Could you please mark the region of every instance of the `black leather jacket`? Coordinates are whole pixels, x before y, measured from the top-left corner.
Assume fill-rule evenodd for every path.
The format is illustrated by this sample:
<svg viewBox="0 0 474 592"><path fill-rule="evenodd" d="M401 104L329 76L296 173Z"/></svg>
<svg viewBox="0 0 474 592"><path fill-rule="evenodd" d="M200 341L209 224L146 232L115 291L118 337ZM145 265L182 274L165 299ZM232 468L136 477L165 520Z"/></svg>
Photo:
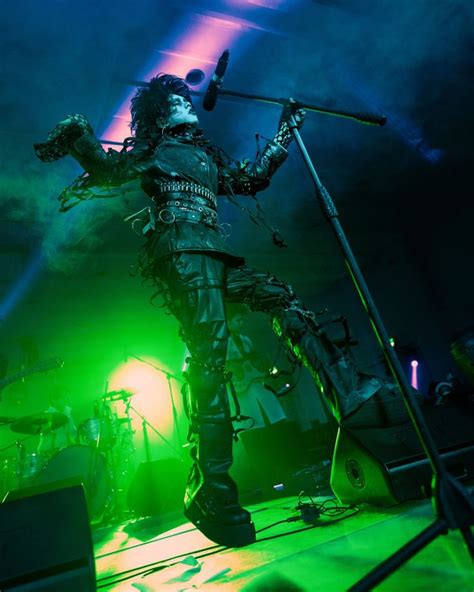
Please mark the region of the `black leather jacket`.
<svg viewBox="0 0 474 592"><path fill-rule="evenodd" d="M228 257L237 258L229 249L220 231L217 219L217 195L252 195L268 186L272 175L287 157L287 150L272 140L267 144L256 161L243 166L218 164L212 153L196 143L192 135L167 138L158 145L153 154L136 151L118 153L114 151L105 152L93 134L86 132L76 141L70 152L88 173L92 182L98 185L113 187L138 178L143 190L153 201L151 230L148 235L153 256L157 259L177 251L202 251L219 253ZM206 197L194 195L193 188L201 188ZM188 186L189 190L179 190ZM207 216L202 215L203 210Z"/></svg>

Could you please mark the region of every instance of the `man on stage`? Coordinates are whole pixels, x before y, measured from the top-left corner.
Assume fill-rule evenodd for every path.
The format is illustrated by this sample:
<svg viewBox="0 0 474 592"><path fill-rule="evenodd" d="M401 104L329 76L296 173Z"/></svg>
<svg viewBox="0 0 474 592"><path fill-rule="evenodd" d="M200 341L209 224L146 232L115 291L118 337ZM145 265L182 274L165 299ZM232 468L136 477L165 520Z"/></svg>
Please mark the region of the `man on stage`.
<svg viewBox="0 0 474 592"><path fill-rule="evenodd" d="M255 541L255 530L249 513L240 506L236 484L229 475L232 459L233 430L227 389L229 377L225 364L229 335L224 302L244 303L252 310L266 313L280 339L310 370L327 404L339 422L350 416L370 397L390 388L383 380L359 373L351 357L335 346L289 285L269 274L249 268L242 257L230 252L221 231L217 213L218 195L253 195L267 188L273 175L286 159L292 136L288 123L290 111L284 109L276 134L253 163L233 161L207 140L198 126L198 119L185 81L173 75L162 74L137 91L132 101L132 135L122 152L104 151L84 116L73 115L60 122L50 134L46 143L35 145L37 156L47 163L69 154L77 160L87 173L65 190L61 199L63 212L84 199L113 196L121 184L138 178L144 192L150 197L149 217L144 224L145 243L139 255L142 276L153 279L168 307L180 324L182 336L190 352L187 404L193 465L188 480L185 497L185 515L210 539L225 546L242 546ZM294 110L298 126L303 125L304 111Z"/></svg>

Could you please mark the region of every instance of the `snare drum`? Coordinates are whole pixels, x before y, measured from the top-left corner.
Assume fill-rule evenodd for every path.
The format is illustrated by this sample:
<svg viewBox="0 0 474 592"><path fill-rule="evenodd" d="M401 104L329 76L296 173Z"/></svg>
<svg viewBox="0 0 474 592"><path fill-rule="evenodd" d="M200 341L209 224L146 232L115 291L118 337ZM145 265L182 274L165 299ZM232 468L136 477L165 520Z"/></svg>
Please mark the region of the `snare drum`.
<svg viewBox="0 0 474 592"><path fill-rule="evenodd" d="M78 430L79 438L81 444L88 445L93 445L97 446L100 440L100 420L97 418L88 418L82 422L79 426Z"/></svg>
<svg viewBox="0 0 474 592"><path fill-rule="evenodd" d="M25 453L27 454L8 457L0 459L0 489L1 499L9 491L32 485L35 477L43 467L48 457L46 455L37 453Z"/></svg>
<svg viewBox="0 0 474 592"><path fill-rule="evenodd" d="M115 436L111 420L108 416L97 418L96 417L85 419L79 426L78 431L80 443L87 446L98 447L102 449L107 449L114 445L115 440Z"/></svg>
<svg viewBox="0 0 474 592"><path fill-rule="evenodd" d="M20 476L21 484L24 485L28 483L34 476L38 474L45 464L47 460L47 455L40 453L28 453L24 455L21 459L20 464Z"/></svg>

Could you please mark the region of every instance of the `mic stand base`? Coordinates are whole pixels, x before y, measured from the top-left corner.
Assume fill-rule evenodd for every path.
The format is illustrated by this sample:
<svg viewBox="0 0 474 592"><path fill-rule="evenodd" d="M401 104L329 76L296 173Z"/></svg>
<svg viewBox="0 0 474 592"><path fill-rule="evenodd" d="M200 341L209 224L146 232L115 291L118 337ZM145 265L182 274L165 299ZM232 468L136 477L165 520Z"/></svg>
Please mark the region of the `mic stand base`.
<svg viewBox="0 0 474 592"><path fill-rule="evenodd" d="M354 585L348 589L348 592L363 592L371 590L393 573L400 567L440 535L446 535L451 530L460 530L471 558L474 558L474 538L471 532L471 526L473 525L474 501L465 488L451 475L447 473L446 477L439 481L433 488L432 501L438 518L401 548L373 569ZM449 523L446 517L451 515ZM452 515L453 509L456 515Z"/></svg>

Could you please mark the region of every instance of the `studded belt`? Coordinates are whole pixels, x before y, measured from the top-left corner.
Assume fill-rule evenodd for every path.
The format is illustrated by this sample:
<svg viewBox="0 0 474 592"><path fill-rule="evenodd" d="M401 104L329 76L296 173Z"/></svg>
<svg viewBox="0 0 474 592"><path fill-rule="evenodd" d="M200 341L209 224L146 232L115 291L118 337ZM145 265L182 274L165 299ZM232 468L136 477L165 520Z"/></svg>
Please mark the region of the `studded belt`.
<svg viewBox="0 0 474 592"><path fill-rule="evenodd" d="M209 202L208 205L217 210L217 199L215 194L207 188L201 185L189 182L173 181L166 182L155 180L156 188L156 193L153 199L161 202L168 194L172 193L187 194L204 198Z"/></svg>

